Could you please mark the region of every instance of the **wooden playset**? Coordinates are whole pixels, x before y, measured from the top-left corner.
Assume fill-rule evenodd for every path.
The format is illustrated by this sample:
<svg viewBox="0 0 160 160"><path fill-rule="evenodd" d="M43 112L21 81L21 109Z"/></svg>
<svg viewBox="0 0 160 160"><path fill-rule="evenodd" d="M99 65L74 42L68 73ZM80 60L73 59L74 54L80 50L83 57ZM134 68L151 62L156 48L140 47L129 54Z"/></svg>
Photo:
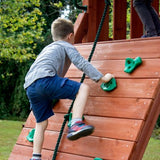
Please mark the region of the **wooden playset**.
<svg viewBox="0 0 160 160"><path fill-rule="evenodd" d="M126 40L126 16L127 0L114 0L113 5L113 38L109 38L109 10L107 13L95 51L91 61L94 66L103 73L112 73L115 75L117 86L114 90L109 92L102 90L99 83L95 83L87 77L85 78L84 82L88 84L91 89L90 94L84 114L85 122L95 126L95 131L92 135L80 139L76 141L70 141L66 138L67 132L67 124L65 127L59 146L56 158L56 160L109 160L142 160L142 158L160 112L160 37L146 38L139 38L143 33L143 28L141 23L131 4L131 26L130 35L131 39ZM84 0L82 5L87 6L87 11L80 14L75 23L75 46L82 55L87 59L90 54L97 31L103 12L105 5L105 0ZM49 119L49 124L45 133L45 138L43 146L42 157L43 160L52 160L53 155L61 127L72 101L68 100L60 100L53 108L55 115ZM31 112L14 147L9 159L10 160L29 160L32 154L32 142L29 142L26 138L29 133L35 126L35 120L32 112ZM142 63L130 73L124 72L125 67L126 57L135 60L136 57L141 57ZM72 64L66 76L79 82L83 73L73 66ZM159 8L159 1L155 0L153 4L157 11Z"/></svg>

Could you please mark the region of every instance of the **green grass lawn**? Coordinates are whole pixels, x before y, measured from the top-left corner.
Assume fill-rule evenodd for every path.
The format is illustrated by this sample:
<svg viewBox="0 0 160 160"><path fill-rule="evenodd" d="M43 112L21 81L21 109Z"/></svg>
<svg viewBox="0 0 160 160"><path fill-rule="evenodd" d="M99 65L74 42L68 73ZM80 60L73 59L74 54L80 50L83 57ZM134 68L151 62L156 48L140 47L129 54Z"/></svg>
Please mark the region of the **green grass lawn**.
<svg viewBox="0 0 160 160"><path fill-rule="evenodd" d="M160 160L160 140L159 140L152 138L151 138L148 145L144 155L143 160Z"/></svg>
<svg viewBox="0 0 160 160"><path fill-rule="evenodd" d="M0 120L0 160L8 160L8 158L13 148L14 144L15 144L20 133L22 128L22 124L25 122L16 121ZM143 160L160 160L160 140L159 140L152 138L151 138L148 145L144 155Z"/></svg>
<svg viewBox="0 0 160 160"><path fill-rule="evenodd" d="M22 124L25 122L16 121L0 120L0 160L8 160L8 158L13 148L14 144L15 144L20 133L22 128Z"/></svg>

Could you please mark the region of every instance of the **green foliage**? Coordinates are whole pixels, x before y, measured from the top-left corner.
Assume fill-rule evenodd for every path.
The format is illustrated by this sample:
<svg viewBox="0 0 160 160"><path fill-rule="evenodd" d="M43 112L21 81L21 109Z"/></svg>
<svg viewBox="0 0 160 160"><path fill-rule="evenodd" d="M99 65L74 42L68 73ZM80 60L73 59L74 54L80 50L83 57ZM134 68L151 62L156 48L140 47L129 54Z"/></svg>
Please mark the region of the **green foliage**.
<svg viewBox="0 0 160 160"><path fill-rule="evenodd" d="M34 51L37 47L37 43L38 41L42 42L44 39L42 35L43 29L45 25L45 20L42 16L42 13L39 8L40 6L40 1L38 0L12 0L8 1L0 1L0 25L1 23L0 32L0 56L2 57L6 57L16 59L21 59L19 60L26 59L31 57L35 57Z"/></svg>
<svg viewBox="0 0 160 160"><path fill-rule="evenodd" d="M44 41L43 42L39 41L37 43L37 48L33 51L38 54L39 54L39 53L44 47L52 42L53 42L51 34L51 24L56 18L60 16L60 9L61 5L62 5L64 4L60 1L58 4L53 2L53 0L40 0L40 6L39 8L41 12L43 17L45 20L45 26L43 26L43 33L42 33Z"/></svg>
<svg viewBox="0 0 160 160"><path fill-rule="evenodd" d="M160 127L160 117L159 115L157 122L157 127Z"/></svg>
<svg viewBox="0 0 160 160"><path fill-rule="evenodd" d="M29 112L29 104L24 88L23 90L24 79L25 75L29 68L33 60L27 60L23 62L18 61L14 59L2 58L1 57L0 64L0 94L1 92L0 101L0 119L5 118L7 118L11 116L18 117L21 119L26 118Z"/></svg>
<svg viewBox="0 0 160 160"><path fill-rule="evenodd" d="M49 0L11 0L7 1L3 0L0 3L0 39L0 93L1 93L0 100L0 118L7 119L11 117L18 117L21 119L26 118L29 112L30 112L28 99L24 90L23 87L25 75L37 54L42 50L42 48L52 42L50 31L50 27L53 20L60 16L59 8L57 8L62 6L56 6Z"/></svg>
<svg viewBox="0 0 160 160"><path fill-rule="evenodd" d="M54 3L54 7L55 6L58 8L62 8L63 6L62 2L60 0L58 3Z"/></svg>
<svg viewBox="0 0 160 160"><path fill-rule="evenodd" d="M153 138L158 139L160 140L160 129L158 125L157 125L153 131L152 136Z"/></svg>
<svg viewBox="0 0 160 160"><path fill-rule="evenodd" d="M77 17L80 12L82 12L81 10L77 9L74 5L73 0L64 0L58 1L59 0L55 1L54 1L53 5L57 7L58 7L59 11L59 13L62 17L70 19L72 22L75 22ZM82 6L80 5L82 5L82 0L77 0L78 5Z"/></svg>
<svg viewBox="0 0 160 160"><path fill-rule="evenodd" d="M44 27L44 33L48 32L48 28L50 31L51 24L53 21L55 19L60 16L60 12L59 10L60 8L59 7L61 6L57 5L53 5L55 4L51 1L53 0L41 0L40 3L41 3L40 8L39 8L42 13L42 15L44 18L46 22L46 25Z"/></svg>
<svg viewBox="0 0 160 160"><path fill-rule="evenodd" d="M131 5L130 7L131 3L130 0L127 0L127 15L126 19L127 25L126 23L127 27L126 25L127 29L126 33L127 31L126 35L126 38L129 39L130 39L130 20L131 16L130 18L131 10Z"/></svg>
<svg viewBox="0 0 160 160"><path fill-rule="evenodd" d="M75 21L75 15L72 13L77 13L73 5L72 1L68 0L55 1L53 0L9 0L11 1L2 0L0 3L0 21L1 25L0 30L0 57L4 57L11 58L23 61L25 59L34 58L42 49L45 46L52 42L52 38L50 32L50 27L53 20L60 16L66 8L66 6L71 6L68 10L68 17Z"/></svg>

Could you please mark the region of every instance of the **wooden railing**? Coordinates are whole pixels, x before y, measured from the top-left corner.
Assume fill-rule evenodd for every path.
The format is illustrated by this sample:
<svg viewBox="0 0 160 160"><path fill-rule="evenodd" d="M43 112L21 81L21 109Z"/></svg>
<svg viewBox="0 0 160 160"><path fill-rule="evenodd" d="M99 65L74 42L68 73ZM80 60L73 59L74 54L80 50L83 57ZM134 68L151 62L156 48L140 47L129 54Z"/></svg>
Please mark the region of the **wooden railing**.
<svg viewBox="0 0 160 160"><path fill-rule="evenodd" d="M88 7L87 12L80 13L75 24L75 43L89 42L93 42L102 16L105 4L104 0L83 0L83 5L87 5ZM111 16L113 22L113 26L112 30L113 32L113 36L109 38L109 10L106 16L105 20L100 36L99 41L113 40L117 40L126 39L127 37L127 26L126 28L127 22L127 0L113 0L113 6L111 6L113 11L113 16ZM138 16L133 7L133 0L130 0L131 13L130 14L130 31L129 38L140 38L143 33L143 26ZM159 14L159 0L154 0L152 5Z"/></svg>

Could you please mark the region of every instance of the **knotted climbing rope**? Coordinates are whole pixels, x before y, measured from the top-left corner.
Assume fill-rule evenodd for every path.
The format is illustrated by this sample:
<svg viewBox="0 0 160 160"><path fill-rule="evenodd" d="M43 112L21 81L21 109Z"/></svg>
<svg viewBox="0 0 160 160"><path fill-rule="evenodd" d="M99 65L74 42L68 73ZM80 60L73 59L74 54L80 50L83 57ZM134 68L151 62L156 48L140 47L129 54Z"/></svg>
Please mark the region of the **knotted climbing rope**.
<svg viewBox="0 0 160 160"><path fill-rule="evenodd" d="M104 11L102 16L101 21L99 25L98 29L93 45L91 52L88 58L89 63L90 62L94 53L96 46L97 43L99 38L100 34L105 18L107 11L107 9L110 4L110 0L105 0L105 6ZM66 123L67 122L69 118L69 114L70 114L73 107L74 101L76 100L73 100L71 105L69 109L67 114L64 116L64 120L60 131L56 146L55 147L55 148L52 160L55 160L56 158L59 146L62 136ZM83 83L83 82L85 78L85 72L82 77L80 82Z"/></svg>

